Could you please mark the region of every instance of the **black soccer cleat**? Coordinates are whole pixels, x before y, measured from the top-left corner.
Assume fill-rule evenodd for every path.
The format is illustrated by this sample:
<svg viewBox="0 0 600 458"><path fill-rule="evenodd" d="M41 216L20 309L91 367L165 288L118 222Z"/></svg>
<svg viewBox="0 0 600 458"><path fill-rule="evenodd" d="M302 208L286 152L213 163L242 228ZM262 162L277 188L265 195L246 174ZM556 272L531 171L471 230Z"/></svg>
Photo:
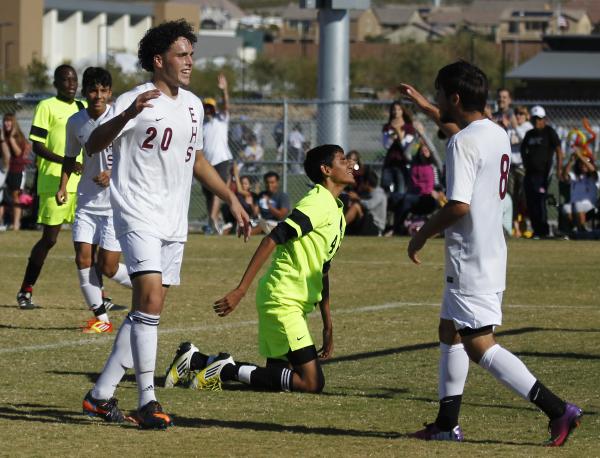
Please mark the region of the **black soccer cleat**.
<svg viewBox="0 0 600 458"><path fill-rule="evenodd" d="M164 413L160 404L158 401L150 401L136 412L133 418L141 429L151 429L164 430L171 426L175 425L174 424L171 418L168 414Z"/></svg>
<svg viewBox="0 0 600 458"><path fill-rule="evenodd" d="M98 417L107 422L116 423L121 423L125 420L123 413L118 407L118 400L113 397L108 400L100 400L93 398L90 390L86 395L83 401L83 413L91 417Z"/></svg>

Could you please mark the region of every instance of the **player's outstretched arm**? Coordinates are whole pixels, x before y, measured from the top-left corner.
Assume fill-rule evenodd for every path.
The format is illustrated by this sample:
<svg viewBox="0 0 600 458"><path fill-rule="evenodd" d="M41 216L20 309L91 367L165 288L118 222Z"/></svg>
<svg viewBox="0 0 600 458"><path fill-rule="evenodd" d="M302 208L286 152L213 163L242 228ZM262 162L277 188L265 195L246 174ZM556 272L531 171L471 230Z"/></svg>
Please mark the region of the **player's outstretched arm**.
<svg viewBox="0 0 600 458"><path fill-rule="evenodd" d="M421 262L418 256L418 252L423 248L427 240L441 232L452 225L469 212L470 205L462 202L451 200L447 204L434 214L410 240L407 250L408 256L414 263L419 264Z"/></svg>
<svg viewBox="0 0 600 458"><path fill-rule="evenodd" d="M241 205L238 199L235 195L227 186L216 171L206 159L201 151L197 151L194 166L194 176L199 180L212 192L227 203L233 216L237 222L238 232L238 236L244 236L244 241L247 241L250 235L250 218Z"/></svg>
<svg viewBox="0 0 600 458"><path fill-rule="evenodd" d="M224 113L228 113L229 109L229 104L228 83L226 77L222 72L218 77L218 86L222 93L222 98L223 100L221 110Z"/></svg>
<svg viewBox="0 0 600 458"><path fill-rule="evenodd" d="M322 299L319 304L323 325L323 343L318 352L321 359L327 359L331 357L333 353L333 339L332 320L330 311L329 290L329 277L327 273L323 277L323 284Z"/></svg>
<svg viewBox="0 0 600 458"><path fill-rule="evenodd" d="M153 89L140 94L136 98L129 107L105 123L94 129L87 142L85 148L88 154L93 154L98 153L108 147L115 139L128 122L135 117L145 108L149 108L153 106L150 102L151 100L159 97L161 93L159 89Z"/></svg>
<svg viewBox="0 0 600 458"><path fill-rule="evenodd" d="M237 287L215 302L213 306L215 313L222 317L226 316L232 312L237 306L246 293L261 268L270 257L276 246L275 242L270 236L265 236L259 245L248 265L242 279Z"/></svg>
<svg viewBox="0 0 600 458"><path fill-rule="evenodd" d="M402 96L410 100L426 115L435 122L448 138L457 133L460 129L458 125L454 123L443 123L440 118L439 109L417 90L412 86L402 82L398 88Z"/></svg>

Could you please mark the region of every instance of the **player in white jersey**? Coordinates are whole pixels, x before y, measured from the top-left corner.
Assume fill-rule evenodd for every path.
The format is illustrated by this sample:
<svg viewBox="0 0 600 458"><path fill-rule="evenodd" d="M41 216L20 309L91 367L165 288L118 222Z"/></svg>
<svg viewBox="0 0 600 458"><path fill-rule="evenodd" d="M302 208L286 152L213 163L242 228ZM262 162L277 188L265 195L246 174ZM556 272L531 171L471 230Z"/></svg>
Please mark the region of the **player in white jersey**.
<svg viewBox="0 0 600 458"><path fill-rule="evenodd" d="M114 233L110 200L109 184L112 165L112 147L110 146L95 156L83 155L83 171L77 190L77 208L72 231L81 290L89 308L94 314L94 319L89 320L82 332L89 333L113 332L107 313L107 303L102 294L102 274L127 287L132 287L125 265L119 263L121 249ZM59 188L56 195L57 205L63 205L68 200L67 185L75 160L94 128L104 120L109 111L107 103L111 96L112 78L107 70L97 67L88 67L83 74L82 92L88 103L87 109L81 110L69 118L66 128L66 141L65 156ZM94 262L95 249L99 245L97 262Z"/></svg>
<svg viewBox="0 0 600 458"><path fill-rule="evenodd" d="M445 230L445 290L441 309L439 329L441 355L439 369L439 411L436 420L411 436L419 439L463 441L463 433L457 421L470 359L485 369L505 385L540 408L550 419L550 439L546 445L561 446L579 423L582 415L581 408L560 399L534 377L520 359L499 345L495 339L494 328L502 323L501 302L505 284L506 260L507 253L502 228L502 200L506 197L510 162L510 142L504 130L484 116L484 112L488 90L487 78L481 70L471 64L461 61L441 68L436 79L437 99L436 117L443 123L455 123L461 130L452 137L448 145L446 159L447 189L448 203L432 217L411 240L408 247L408 255L416 264L420 263L418 254L430 237ZM405 94L414 99L420 97L411 86L402 86Z"/></svg>
<svg viewBox="0 0 600 458"><path fill-rule="evenodd" d="M119 97L111 109L110 119L95 129L86 145L88 153L98 153L112 143L114 161L111 182L111 196L116 234L122 247L127 268L133 284L132 310L118 332L111 355L94 387L84 398L82 410L89 415L98 416L110 422L121 422L124 418L113 395L127 368L134 367L138 389L138 409L134 418L141 428L164 429L173 424L170 416L163 412L154 392L154 376L157 348L157 330L168 286L179 284L179 275L187 233L187 216L193 175L227 203L246 239L249 233L249 219L236 198L202 154L202 132L203 112L201 100L181 87L189 84L193 61L192 56L196 36L188 22L181 20L164 23L148 30L140 42L138 55L142 68L152 73L151 82L141 85Z"/></svg>

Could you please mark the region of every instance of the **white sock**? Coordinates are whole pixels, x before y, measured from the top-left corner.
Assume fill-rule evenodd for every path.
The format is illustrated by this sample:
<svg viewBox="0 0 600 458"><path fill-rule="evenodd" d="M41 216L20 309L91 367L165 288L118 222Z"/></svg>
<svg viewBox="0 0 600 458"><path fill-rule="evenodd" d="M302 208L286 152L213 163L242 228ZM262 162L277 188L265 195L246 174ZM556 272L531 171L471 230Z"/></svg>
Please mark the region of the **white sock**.
<svg viewBox="0 0 600 458"><path fill-rule="evenodd" d="M256 366L248 365L243 365L239 367L238 372L238 381L242 382L246 384L250 384L250 380L252 372L257 368Z"/></svg>
<svg viewBox="0 0 600 458"><path fill-rule="evenodd" d="M79 281L81 290L85 300L90 310L95 311L102 305L102 292L99 285L95 269L88 268L78 270ZM104 321L109 321L106 313L96 317Z"/></svg>
<svg viewBox="0 0 600 458"><path fill-rule="evenodd" d="M109 399L113 396L118 384L121 380L127 369L133 368L133 363L131 347L131 333L132 323L128 315L123 322L119 330L113 345L112 351L92 391L92 396L96 399Z"/></svg>
<svg viewBox="0 0 600 458"><path fill-rule="evenodd" d="M145 313L138 311L131 313L131 318L133 322L131 333L131 345L137 384L138 388L139 404L140 408L149 402L156 400L154 389L154 374L156 361L158 337L157 332L160 316Z"/></svg>
<svg viewBox="0 0 600 458"><path fill-rule="evenodd" d="M496 344L488 349L479 361L479 365L490 372L494 377L525 399L529 400L528 395L536 381L536 379L530 372L521 360L498 344Z"/></svg>
<svg viewBox="0 0 600 458"><path fill-rule="evenodd" d="M119 284L128 288L132 288L131 280L127 272L126 266L122 263L119 263L117 271L111 279Z"/></svg>
<svg viewBox="0 0 600 458"><path fill-rule="evenodd" d="M440 342L440 351L438 393L440 399L450 396L462 395L467 377L469 368L469 358L462 343L453 345L448 345Z"/></svg>

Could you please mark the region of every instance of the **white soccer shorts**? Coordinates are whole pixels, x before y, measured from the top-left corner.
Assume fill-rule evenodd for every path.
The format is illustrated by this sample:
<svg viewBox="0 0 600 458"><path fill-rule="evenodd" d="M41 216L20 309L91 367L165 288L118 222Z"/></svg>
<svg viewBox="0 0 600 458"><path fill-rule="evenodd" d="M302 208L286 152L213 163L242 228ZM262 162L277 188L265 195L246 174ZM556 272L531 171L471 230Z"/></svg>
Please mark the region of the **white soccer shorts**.
<svg viewBox="0 0 600 458"><path fill-rule="evenodd" d="M100 215L88 213L84 211L76 211L75 220L72 227L72 233L73 241L97 245L108 251L121 252L121 247L115 235L112 215Z"/></svg>
<svg viewBox="0 0 600 458"><path fill-rule="evenodd" d="M171 241L166 241L148 233L142 232L129 232L118 238L120 242L128 273L130 276L140 272L160 272L162 275L162 285L180 285L180 272L183 256L184 246L184 242Z"/></svg>
<svg viewBox="0 0 600 458"><path fill-rule="evenodd" d="M440 314L440 318L453 321L457 330L465 328L478 329L487 326L498 326L502 324L502 312L501 308L503 292L489 294L473 295L467 295L445 288Z"/></svg>

